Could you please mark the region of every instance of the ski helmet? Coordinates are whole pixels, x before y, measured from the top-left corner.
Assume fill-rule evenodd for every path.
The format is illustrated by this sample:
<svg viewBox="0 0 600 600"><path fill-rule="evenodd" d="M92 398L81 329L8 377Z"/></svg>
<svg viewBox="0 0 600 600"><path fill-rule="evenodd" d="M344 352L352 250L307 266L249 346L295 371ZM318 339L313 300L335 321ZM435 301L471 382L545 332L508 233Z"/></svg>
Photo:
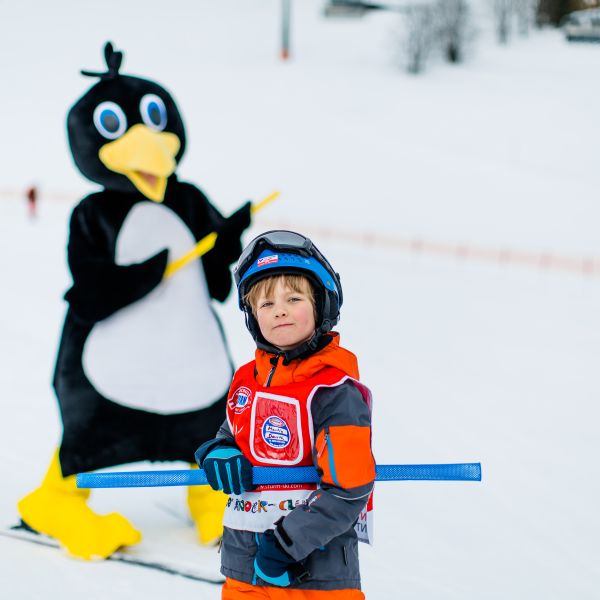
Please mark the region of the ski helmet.
<svg viewBox="0 0 600 600"><path fill-rule="evenodd" d="M298 233L285 230L273 230L261 234L249 243L242 253L234 270L234 277L238 292L239 307L245 313L246 325L258 346L272 352L273 348L263 338L251 308L244 299L252 286L264 278L282 274L303 275L311 282L315 293L316 321L316 332L312 340L308 342L308 348L316 347L319 338L332 329L338 321L343 299L340 277L310 239Z"/></svg>

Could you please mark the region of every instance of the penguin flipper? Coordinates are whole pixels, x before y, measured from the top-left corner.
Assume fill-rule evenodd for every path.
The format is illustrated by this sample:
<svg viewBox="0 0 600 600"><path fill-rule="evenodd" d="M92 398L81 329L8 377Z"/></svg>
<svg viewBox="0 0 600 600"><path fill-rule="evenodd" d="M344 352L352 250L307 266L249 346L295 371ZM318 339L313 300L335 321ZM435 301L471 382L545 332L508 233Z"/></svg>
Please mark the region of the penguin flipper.
<svg viewBox="0 0 600 600"><path fill-rule="evenodd" d="M112 315L118 310L142 298L153 290L162 280L168 259L168 250L164 249L143 262L124 265L119 265L115 263L116 223L122 222L131 206L124 202L116 202L114 197L105 192L86 197L73 211L69 224L68 261L74 284L65 296L75 316L84 323L93 324Z"/></svg>
<svg viewBox="0 0 600 600"><path fill-rule="evenodd" d="M143 262L124 266L107 260L80 260L72 270L74 283L64 296L75 315L83 321L89 323L95 323L108 317L118 310L139 300L148 294L162 281L168 260L168 250L164 249Z"/></svg>

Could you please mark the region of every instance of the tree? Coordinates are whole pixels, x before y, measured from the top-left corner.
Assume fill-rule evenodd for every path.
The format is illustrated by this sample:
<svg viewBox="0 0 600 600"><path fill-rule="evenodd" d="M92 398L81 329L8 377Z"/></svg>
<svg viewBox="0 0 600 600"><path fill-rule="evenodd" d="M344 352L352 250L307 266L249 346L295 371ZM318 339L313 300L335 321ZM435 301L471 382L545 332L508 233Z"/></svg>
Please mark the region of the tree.
<svg viewBox="0 0 600 600"><path fill-rule="evenodd" d="M568 0L539 0L536 12L536 23L539 25L546 25L550 24L556 26L564 16L576 8L571 6L572 3ZM584 8L581 5L577 8Z"/></svg>
<svg viewBox="0 0 600 600"><path fill-rule="evenodd" d="M448 62L457 63L463 60L467 43L473 38L473 29L471 23L469 7L466 0L439 0L435 6L435 15L436 13L438 39L441 47L442 54Z"/></svg>

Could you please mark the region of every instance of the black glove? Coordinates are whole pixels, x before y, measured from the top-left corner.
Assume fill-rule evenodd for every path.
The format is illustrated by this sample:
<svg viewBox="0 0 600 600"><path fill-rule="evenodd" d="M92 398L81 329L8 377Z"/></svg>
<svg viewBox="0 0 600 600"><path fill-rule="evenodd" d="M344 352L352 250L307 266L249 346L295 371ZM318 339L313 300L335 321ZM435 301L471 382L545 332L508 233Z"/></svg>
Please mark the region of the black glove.
<svg viewBox="0 0 600 600"><path fill-rule="evenodd" d="M251 209L252 205L251 201L248 201L226 219L223 224L218 230L219 234L231 238L239 238L244 230L248 228L251 222Z"/></svg>
<svg viewBox="0 0 600 600"><path fill-rule="evenodd" d="M214 260L218 257L219 264L228 265L237 260L242 250L240 238L244 230L250 225L251 219L251 202L248 201L228 218L215 230L218 235L213 251L206 255L205 260L209 261ZM230 289L231 276L228 268L226 268L227 289L225 297Z"/></svg>
<svg viewBox="0 0 600 600"><path fill-rule="evenodd" d="M274 529L270 529L262 533L254 563L254 567L256 575L269 584L281 587L288 587L291 583L301 581L310 575L303 563L295 560L284 550L274 533ZM282 532L281 519L276 525L278 531ZM283 535L288 536L283 531Z"/></svg>
<svg viewBox="0 0 600 600"><path fill-rule="evenodd" d="M202 465L208 482L211 487L216 490L221 490L227 494L232 494L239 495L245 491L255 489L252 480L252 465L248 459L246 459L238 448L230 446L217 446L208 452L202 461Z"/></svg>

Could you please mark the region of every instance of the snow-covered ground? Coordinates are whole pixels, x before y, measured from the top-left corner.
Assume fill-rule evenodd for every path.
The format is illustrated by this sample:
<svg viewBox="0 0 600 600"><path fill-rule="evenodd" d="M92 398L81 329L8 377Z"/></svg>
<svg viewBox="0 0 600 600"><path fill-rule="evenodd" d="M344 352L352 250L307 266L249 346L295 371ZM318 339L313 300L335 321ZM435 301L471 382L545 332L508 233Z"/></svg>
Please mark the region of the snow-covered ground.
<svg viewBox="0 0 600 600"><path fill-rule="evenodd" d="M537 32L502 49L482 34L471 62L457 68L437 63L420 79L407 76L395 67L391 48L396 17L380 12L362 20L334 21L321 18L321 2L305 0L293 4L292 61L278 61L280 3L274 0L104 2L100 5L72 1L30 2L1 2L2 142L0 146L0 258L4 280L0 295L0 394L4 417L0 422L0 509L5 526L16 521L16 501L38 484L60 436L60 420L49 382L65 307L61 298L70 281L65 262L68 212L93 187L72 166L64 128L65 111L93 82L78 75L80 68L101 69L103 41L110 39L126 52L124 71L156 79L173 91L187 123L188 149L178 174L201 187L226 214L248 198L257 200L278 188L283 196L260 215L249 235L282 222L312 235L343 276L345 300L340 327L344 343L359 355L362 378L374 391L374 447L379 463L483 462L482 483L382 483L376 491L376 545L360 549L365 592L370 599L594 599L600 586L600 486L597 475L599 442L600 275L592 270L578 272L508 260L478 260L473 251L491 249L573 258L576 266L600 257L597 151L600 46L566 44L558 31ZM219 598L218 588L112 563L90 564L68 560L55 551L0 538L0 573L13 598L165 598ZM97 490L92 503L100 511L120 510L142 529L149 545L163 542L169 552L211 561L195 545L183 515L183 489ZM253 347L232 299L219 309L237 364L250 358ZM28 221L21 190L34 181L42 190L39 219ZM464 246L462 255L429 251L432 243Z"/></svg>

